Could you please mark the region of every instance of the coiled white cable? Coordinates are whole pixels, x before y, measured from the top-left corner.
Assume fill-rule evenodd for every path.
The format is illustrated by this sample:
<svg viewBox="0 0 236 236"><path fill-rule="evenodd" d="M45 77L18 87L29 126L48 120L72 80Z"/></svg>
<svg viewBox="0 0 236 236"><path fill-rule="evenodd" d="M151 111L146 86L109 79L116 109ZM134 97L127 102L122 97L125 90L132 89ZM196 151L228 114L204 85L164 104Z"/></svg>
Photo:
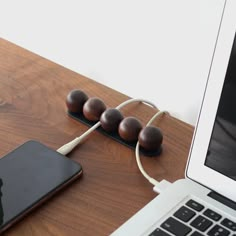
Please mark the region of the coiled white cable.
<svg viewBox="0 0 236 236"><path fill-rule="evenodd" d="M83 141L85 137L86 137L100 126L100 121L98 121L98 122L84 133L81 136L77 137L68 143L62 146L58 149L57 148L57 152L62 153L60 154L66 155L72 151L75 147ZM157 108L153 103L144 99L130 99L126 101L117 106L116 109L120 110L122 108L126 106L131 103L137 102L141 102L146 104L152 107Z"/></svg>
<svg viewBox="0 0 236 236"><path fill-rule="evenodd" d="M139 146L140 148L139 142L139 140L136 145L135 151L136 161L139 169L142 174L149 182L155 186L159 184L159 181L156 180L147 174L147 173L144 169L141 162L140 157ZM158 111L149 121L146 126L148 126L152 124L152 123L155 119L163 114L168 114L168 112L166 111Z"/></svg>

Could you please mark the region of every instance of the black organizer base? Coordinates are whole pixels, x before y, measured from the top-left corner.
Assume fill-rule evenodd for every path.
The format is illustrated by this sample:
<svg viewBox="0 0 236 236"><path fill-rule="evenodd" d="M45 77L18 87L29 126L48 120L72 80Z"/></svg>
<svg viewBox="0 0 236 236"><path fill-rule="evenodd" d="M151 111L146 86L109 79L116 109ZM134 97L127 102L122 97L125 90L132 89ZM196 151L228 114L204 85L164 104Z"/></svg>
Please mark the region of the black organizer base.
<svg viewBox="0 0 236 236"><path fill-rule="evenodd" d="M136 144L136 142L128 142L124 140L119 136L118 132L114 132L110 133L106 132L100 125L96 130L105 135L122 144L134 150L135 150ZM97 122L90 121L83 116L83 114L81 114L70 112L69 111L67 112L70 117L80 122L81 122L89 127L91 127L97 123ZM144 154L146 156L153 157L158 156L160 155L162 151L162 147L160 147L157 151L153 152L154 151L148 151L140 147L140 153Z"/></svg>

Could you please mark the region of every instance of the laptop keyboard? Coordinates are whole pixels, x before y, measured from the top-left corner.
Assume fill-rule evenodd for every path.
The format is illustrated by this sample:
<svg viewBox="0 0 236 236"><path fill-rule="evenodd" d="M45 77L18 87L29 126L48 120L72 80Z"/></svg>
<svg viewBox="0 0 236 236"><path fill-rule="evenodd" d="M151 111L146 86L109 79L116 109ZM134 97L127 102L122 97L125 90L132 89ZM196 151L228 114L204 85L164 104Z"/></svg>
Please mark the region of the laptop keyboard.
<svg viewBox="0 0 236 236"><path fill-rule="evenodd" d="M220 214L204 206L196 201L191 199L182 206L171 216L167 219L156 229L148 236L173 236L171 235L180 236L205 236L203 235L212 236L236 236L236 222L231 221L227 218L225 218Z"/></svg>

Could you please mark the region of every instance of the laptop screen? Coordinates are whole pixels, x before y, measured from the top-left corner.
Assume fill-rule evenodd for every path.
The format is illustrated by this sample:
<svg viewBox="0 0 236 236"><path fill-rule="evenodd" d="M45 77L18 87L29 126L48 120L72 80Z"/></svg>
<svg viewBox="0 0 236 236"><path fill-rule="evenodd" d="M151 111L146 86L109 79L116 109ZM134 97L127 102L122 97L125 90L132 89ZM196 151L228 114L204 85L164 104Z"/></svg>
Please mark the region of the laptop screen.
<svg viewBox="0 0 236 236"><path fill-rule="evenodd" d="M220 101L218 107L213 129L208 149L205 165L226 176L236 181L236 39L234 36L234 41L232 49L225 79L223 88L221 94Z"/></svg>

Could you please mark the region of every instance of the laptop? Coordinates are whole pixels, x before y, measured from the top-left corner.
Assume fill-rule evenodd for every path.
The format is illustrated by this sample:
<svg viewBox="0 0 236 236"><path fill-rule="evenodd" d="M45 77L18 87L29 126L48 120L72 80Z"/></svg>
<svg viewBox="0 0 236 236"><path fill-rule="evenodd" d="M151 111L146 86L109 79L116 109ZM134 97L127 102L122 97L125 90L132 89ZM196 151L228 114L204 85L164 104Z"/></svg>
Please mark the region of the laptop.
<svg viewBox="0 0 236 236"><path fill-rule="evenodd" d="M235 34L236 30L236 0L225 0L213 57L212 61L202 104L193 137L186 168L185 179L178 180L166 188L155 198L126 222L113 232L111 236L186 236L200 236L204 235L215 236L236 236L236 38Z"/></svg>

